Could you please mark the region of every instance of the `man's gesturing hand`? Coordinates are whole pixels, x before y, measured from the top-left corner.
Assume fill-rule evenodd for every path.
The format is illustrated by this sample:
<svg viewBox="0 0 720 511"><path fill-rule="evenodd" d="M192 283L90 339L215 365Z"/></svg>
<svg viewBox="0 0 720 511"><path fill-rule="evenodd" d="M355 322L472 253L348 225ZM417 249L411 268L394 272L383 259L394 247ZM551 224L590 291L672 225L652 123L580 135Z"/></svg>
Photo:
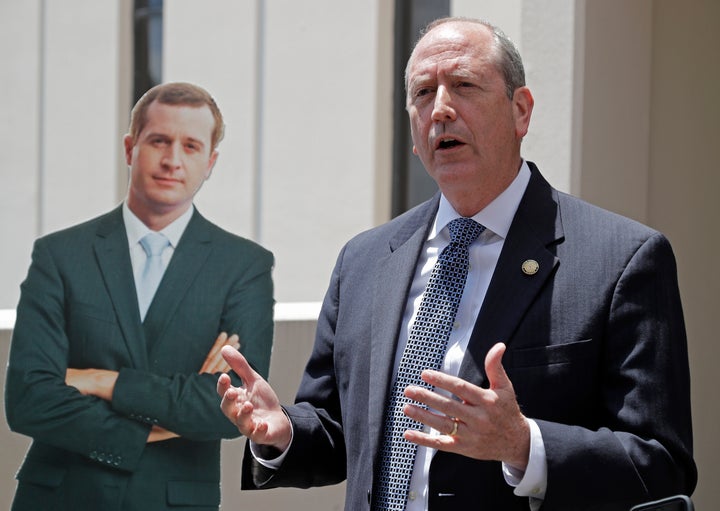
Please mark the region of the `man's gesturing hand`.
<svg viewBox="0 0 720 511"><path fill-rule="evenodd" d="M222 351L222 356L234 372L241 378L243 383L241 387L232 386L230 378L227 374L220 375L217 385L217 392L222 397L221 408L223 412L230 421L238 427L239 431L249 439L258 444L272 446L281 451L285 450L291 441L292 433L291 425L280 405L276 394L269 384L256 372L252 369L243 355L230 346L223 346Z"/></svg>
<svg viewBox="0 0 720 511"><path fill-rule="evenodd" d="M472 458L502 461L520 470L524 470L527 466L530 446L530 433L529 426L518 405L512 385L502 365L502 357L505 351L505 344L498 343L488 352L485 362L486 372L489 382L489 389L484 389L458 378L436 371L425 370L422 375L423 380L437 389L442 389L455 396L455 398L418 387L408 387L405 393L409 398L427 406L430 411L415 405L407 405L404 411L407 415L445 434L432 435L417 431L407 431L404 436L410 441L433 448L461 454Z"/></svg>

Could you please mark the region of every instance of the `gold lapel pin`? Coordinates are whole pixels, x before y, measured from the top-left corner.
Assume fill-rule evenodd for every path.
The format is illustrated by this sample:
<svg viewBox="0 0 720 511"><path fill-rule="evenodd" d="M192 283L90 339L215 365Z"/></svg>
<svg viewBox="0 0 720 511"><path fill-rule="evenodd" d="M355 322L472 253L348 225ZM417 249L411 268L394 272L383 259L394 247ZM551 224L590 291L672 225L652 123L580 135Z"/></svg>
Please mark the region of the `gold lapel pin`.
<svg viewBox="0 0 720 511"><path fill-rule="evenodd" d="M538 262L532 259L528 259L522 263L521 268L524 274L529 275L533 275L537 273L539 269L539 265Z"/></svg>

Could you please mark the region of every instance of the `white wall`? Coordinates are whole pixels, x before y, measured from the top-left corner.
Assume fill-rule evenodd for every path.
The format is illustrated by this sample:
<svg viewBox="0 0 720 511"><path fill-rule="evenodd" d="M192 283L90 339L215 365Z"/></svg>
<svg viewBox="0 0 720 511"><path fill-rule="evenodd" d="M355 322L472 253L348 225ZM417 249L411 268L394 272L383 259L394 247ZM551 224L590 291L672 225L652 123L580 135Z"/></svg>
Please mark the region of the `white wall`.
<svg viewBox="0 0 720 511"><path fill-rule="evenodd" d="M263 127L262 241L278 255L275 273L279 300L318 300L322 298L340 246L352 235L373 226L375 177L376 129L376 37L378 21L377 2L339 2L332 0L305 2L286 0L268 4L265 79L265 121ZM384 171L390 174L389 160ZM389 146L391 141L387 139L381 142Z"/></svg>
<svg viewBox="0 0 720 511"><path fill-rule="evenodd" d="M38 148L39 133L38 122L40 83L38 72L40 61L40 18L39 1L16 2L2 1L0 5L0 48L15 50L2 52L0 70L0 238L4 248L0 252L0 309L14 307L17 301L19 284L27 267L32 243L37 234L40 212L38 206L39 159Z"/></svg>
<svg viewBox="0 0 720 511"><path fill-rule="evenodd" d="M197 205L205 214L227 228L261 242L276 254L275 276L277 301L321 301L336 257L342 244L352 235L376 224L377 210L375 193L377 181L389 181L391 136L377 138L376 133L389 133L391 113L388 101L392 77L379 75L384 70L383 55L378 52L379 26L388 32L387 5L375 1L343 2L320 0L308 3L286 0L247 2L216 0L204 3L201 11L193 0L166 2L164 79L192 81L206 86L215 96L226 117L227 135L221 146L221 155L213 176L198 196ZM378 117L378 103L384 112ZM219 35L205 35L209 30Z"/></svg>
<svg viewBox="0 0 720 511"><path fill-rule="evenodd" d="M227 132L213 176L197 197L197 205L204 214L225 228L265 244L276 254L276 298L280 301L313 301L322 299L335 258L342 244L352 235L388 219L392 131L391 115L392 5L374 0L345 3L328 0L302 3L286 0L243 2L208 0L199 10L196 1L176 0L165 4L164 47L164 80L194 81L212 92L226 115ZM0 74L8 114L0 147L0 170L3 178L0 238L16 240L17 248L0 253L0 308L15 307L19 284L26 272L33 238L109 210L124 196L126 177L122 166L120 141L128 123L128 1L67 0L63 2L0 2L0 32L6 47L23 48L18 52L3 52Z"/></svg>
<svg viewBox="0 0 720 511"><path fill-rule="evenodd" d="M24 2L0 1L0 36L3 48L0 73L3 120L0 124L0 219L0 238L7 249L0 251L0 308L14 308L19 294L18 287L27 270L32 241L39 235L89 218L115 205L117 196L118 107L119 85L119 3L88 0L68 0L61 2L32 0Z"/></svg>
<svg viewBox="0 0 720 511"><path fill-rule="evenodd" d="M523 57L526 74L526 82L536 100L529 132L523 143L522 153L525 158L537 163L547 179L560 190L571 192L576 167L572 165L574 153L579 150L579 141L575 138L579 128L574 117L578 103L579 83L576 76L575 56L578 41L575 36L576 2L571 0L540 1L514 0L452 0L450 14L485 19L501 28L515 44Z"/></svg>
<svg viewBox="0 0 720 511"><path fill-rule="evenodd" d="M201 212L227 229L253 238L253 224L257 215L255 195L255 160L257 156L256 105L258 98L256 74L257 42L260 29L257 25L258 10L255 2L238 2L230 0L213 0L205 2L200 10L196 1L180 0L165 3L163 73L164 81L189 81L205 87L214 96L224 115L226 126L225 137L220 146L220 156L211 177L196 198L196 203Z"/></svg>

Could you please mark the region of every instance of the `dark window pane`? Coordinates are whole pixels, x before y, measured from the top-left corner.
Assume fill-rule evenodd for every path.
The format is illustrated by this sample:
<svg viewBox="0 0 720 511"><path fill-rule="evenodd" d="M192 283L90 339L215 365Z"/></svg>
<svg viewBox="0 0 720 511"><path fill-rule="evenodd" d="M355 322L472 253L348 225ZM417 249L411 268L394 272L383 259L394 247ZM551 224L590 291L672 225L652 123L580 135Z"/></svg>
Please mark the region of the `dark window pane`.
<svg viewBox="0 0 720 511"><path fill-rule="evenodd" d="M134 0L134 58L133 103L137 101L148 89L162 82L162 42L163 20L163 0Z"/></svg>
<svg viewBox="0 0 720 511"><path fill-rule="evenodd" d="M428 175L419 159L412 152L412 143L408 118L405 106L404 74L407 61L421 30L431 21L440 17L448 16L450 11L449 0L397 0L395 18L395 48L394 63L395 75L393 116L394 120L392 214L396 216L429 198L437 189L436 184Z"/></svg>

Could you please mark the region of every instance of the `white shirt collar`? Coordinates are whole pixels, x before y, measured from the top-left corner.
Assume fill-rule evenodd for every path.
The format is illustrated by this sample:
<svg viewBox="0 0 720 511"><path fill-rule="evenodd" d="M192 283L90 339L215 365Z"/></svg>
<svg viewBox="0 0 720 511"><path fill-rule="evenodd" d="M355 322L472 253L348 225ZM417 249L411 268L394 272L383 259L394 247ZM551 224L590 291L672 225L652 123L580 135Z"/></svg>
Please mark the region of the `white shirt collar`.
<svg viewBox="0 0 720 511"><path fill-rule="evenodd" d="M483 209L472 217L476 221L486 227L486 229L502 238L506 238L512 222L531 177L531 172L524 159L516 177L507 188ZM436 215L435 222L428 236L428 240L435 239L448 223L461 216L454 209L445 196L441 195L438 211Z"/></svg>
<svg viewBox="0 0 720 511"><path fill-rule="evenodd" d="M145 235L151 231L129 208L126 201L124 201L122 210L128 241L131 247L138 243ZM173 248L176 248L180 239L191 219L194 212L194 205L191 204L190 208L179 217L159 232L165 235Z"/></svg>

